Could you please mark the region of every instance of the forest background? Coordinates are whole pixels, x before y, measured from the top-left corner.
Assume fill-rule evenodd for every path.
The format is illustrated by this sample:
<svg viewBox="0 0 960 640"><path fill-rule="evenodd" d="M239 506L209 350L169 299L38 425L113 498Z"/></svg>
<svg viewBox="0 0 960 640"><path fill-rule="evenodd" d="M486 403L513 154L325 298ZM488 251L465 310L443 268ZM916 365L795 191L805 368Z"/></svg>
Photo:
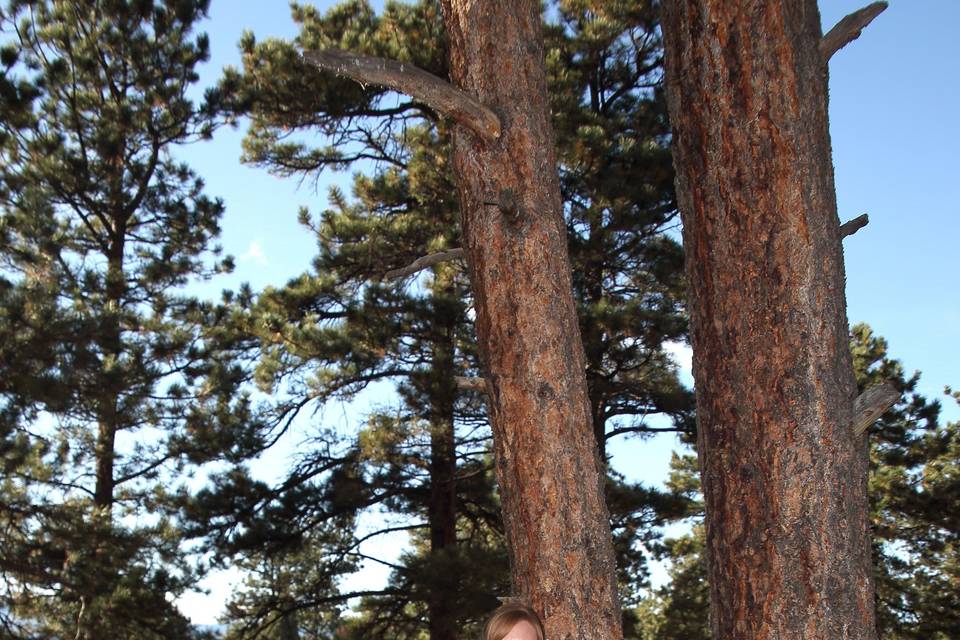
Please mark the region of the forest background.
<svg viewBox="0 0 960 640"><path fill-rule="evenodd" d="M283 47L267 43L271 36L291 40L299 32L285 2L216 2L197 30L210 34L211 56L188 95L198 103L229 66L246 69L233 107L257 115L255 135L244 140L250 120L214 130L212 139L171 149L204 181L203 194L224 200L221 241L237 267L185 292L213 302L232 289L230 316L212 314L249 381L260 383L255 401L298 401L295 394L320 390L327 401L306 406L272 448L234 473L229 466L258 441L238 426L243 404L214 415L229 427L223 434L190 419L174 429L175 454L189 461L223 459L199 470L186 484L195 492L217 477L216 491L172 501L162 487L176 488L187 477L146 472L147 485L108 497L141 505L113 522L116 532L70 526L73 506L48 512L60 528L34 550L48 575L85 576L79 556L93 562L114 595L100 600L88 615L123 616L123 597L140 597L115 575L136 576L121 564L116 575L85 531L138 545L138 527L160 533L156 556L142 546L153 595L179 592L189 576L149 566L166 552L178 557L176 529L153 529L152 505L179 508L191 516L195 543L207 536L206 562L214 569L200 585L210 593L185 592L175 602L194 624L211 625L225 613L238 625L236 638L264 623L285 638L291 625L326 633L337 627L338 591L367 594L352 630L405 638L428 619L432 638L448 638L460 614L474 620L503 588L502 551L484 441L482 400L473 392L454 392L451 372L477 374L462 273L454 263L396 289L379 285L382 272L430 250L456 247L455 213L443 175L445 127L411 128L409 138L382 148L361 129L319 116L319 122L354 137L351 145L300 155L282 142L304 142L309 150L331 142L311 133L313 114ZM960 197L955 159L960 58L950 36L960 12L954 2L897 2L856 42L831 61L831 123L841 221L869 212L871 224L845 241L849 319L873 326L853 331L860 385L891 377L905 393L903 402L876 426L871 480L883 561L882 622L892 628L918 612L922 624L948 624L937 571L957 576L956 524L949 496L956 492L958 436L931 428L937 411L919 397L942 402L941 426L960 416L943 385L958 384L956 328L960 322L954 250ZM640 604L631 637L701 637L705 603L695 524L700 516L689 448L689 401L690 351L684 343L676 243L680 228L671 206L662 103L630 98L654 94L656 63L633 92L616 92L616 83L592 105L558 101L560 132L575 263L588 353L600 358L588 374L592 391L610 381L595 428L611 472L610 496L628 607ZM329 160L359 146L375 156L397 153L418 181L417 201L433 215L405 226L407 184L385 162ZM11 536L0 558L4 572L22 570L17 548L33 548L32 532L47 511L8 512ZM593 290L590 279L596 247L576 239L608 236L636 265L615 264L620 274ZM87 601L82 589L45 612L38 598L17 597L13 581L3 596L27 616L76 616L79 635ZM573 170L581 161L591 164L606 153L617 162L644 164L646 184ZM481 571L462 603L464 610L450 611L443 571ZM634 278L645 279L640 306L611 307L602 293ZM627 212L635 204L645 227L618 228L598 203L609 196ZM575 15L591 3L570 1L577 47L606 35ZM354 85L341 82L324 98L336 110L364 97ZM20 492L16 481L4 485L4 501L49 500L70 483L48 494ZM443 487L457 474L457 522L445 521ZM6 260L34 279L38 273L31 253L7 249ZM858 7L849 2L824 2L821 11L825 27ZM362 30L378 26L362 9L344 25L369 47ZM82 426L62 433L79 457L92 451ZM333 2L303 3L299 18L314 25ZM650 128L635 148L619 128L637 122ZM40 461L18 471L28 484L48 479ZM606 344L600 326L626 336L604 356L595 351ZM138 453L126 438L118 451L128 469L136 467ZM234 373L218 364L210 381L229 390ZM406 54L439 64L424 39L422 50L406 45ZM405 383L398 388L379 369L396 365ZM22 387L49 404L42 377L34 385ZM340 458L329 449L354 440L360 447ZM406 524L428 514L430 537ZM133 277L149 279L172 277L165 266ZM5 377L4 393L17 400L18 379ZM604 114L608 106L635 110L622 119ZM554 78L566 78L562 58L552 59ZM217 208L197 198L198 213L213 216ZM410 28L435 29L411 13ZM343 314L336 296L351 300L352 314ZM346 316L347 332L324 331ZM408 331L409 341L391 341L391 330ZM57 424L40 414L40 435ZM187 333L154 349L174 349ZM391 33L379 32L380 46L390 47ZM336 17L322 28L339 34ZM934 566L933 582L916 584ZM399 104L388 94L377 108ZM664 546L661 533L681 540ZM13 167L8 185L20 189ZM314 276L285 284L314 268ZM188 319L201 311L186 305Z"/></svg>
<svg viewBox="0 0 960 640"><path fill-rule="evenodd" d="M868 212L870 225L845 243L848 315L852 323L866 322L891 344L891 355L902 361L906 372L922 371L917 391L931 399L943 399L943 420L960 418L956 403L943 395L944 386L958 383L960 308L956 238L960 237L960 117L960 47L951 34L960 20L960 6L949 0L894 1L863 37L831 60L830 118L838 201L842 221ZM246 281L255 290L282 283L301 272L316 251L315 238L298 224L296 212L302 205L315 209L326 206L326 189L335 184L349 194L351 175L326 171L315 182L278 178L259 168L240 163L245 124L237 129L220 129L212 141L195 144L179 151L206 181L208 193L223 198L226 206L222 238L226 252L238 257L235 272L208 283L212 294ZM211 38L211 60L201 67L197 95L219 80L223 66L241 66L238 42L243 32L250 29L259 39L296 37L298 31L283 0L259 1L212 2L209 20L201 25ZM631 481L661 486L669 475L670 451L689 451L673 433L641 439L619 439L610 448L613 466ZM239 574L229 570L206 579L209 594L185 594L179 605L198 624L214 623ZM821 16L825 30L862 5L855 0L821 1ZM406 540L403 533L370 542L366 552L386 560L396 560ZM347 587L377 587L385 582L390 568L368 562ZM328 408L320 417L326 421L348 425L365 409L363 403ZM289 449L276 448L254 468L267 479L284 464ZM692 386L689 346L677 343L673 352L685 383ZM652 584L661 585L667 578L665 565L652 561ZM306 2L325 12L335 2ZM382 0L370 2L380 12Z"/></svg>

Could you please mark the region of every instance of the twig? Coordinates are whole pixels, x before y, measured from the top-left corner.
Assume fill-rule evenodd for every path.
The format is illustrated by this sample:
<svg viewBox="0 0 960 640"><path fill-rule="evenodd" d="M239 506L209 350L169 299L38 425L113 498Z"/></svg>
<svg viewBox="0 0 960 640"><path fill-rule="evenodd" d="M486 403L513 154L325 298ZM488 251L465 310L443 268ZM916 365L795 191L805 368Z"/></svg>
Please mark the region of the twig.
<svg viewBox="0 0 960 640"><path fill-rule="evenodd" d="M409 265L405 267L388 271L384 276L385 279L396 279L411 275L439 263L464 258L466 252L461 248L456 248L451 250L430 254L417 259Z"/></svg>
<svg viewBox="0 0 960 640"><path fill-rule="evenodd" d="M863 214L840 225L841 238L842 238L852 235L867 225L869 221L868 214Z"/></svg>
<svg viewBox="0 0 960 640"><path fill-rule="evenodd" d="M825 64L829 61L833 54L860 36L863 29L867 26L881 13L888 7L888 2L882 1L873 3L844 17L821 39L820 46L821 55Z"/></svg>
<svg viewBox="0 0 960 640"><path fill-rule="evenodd" d="M888 409L899 400L901 394L891 383L885 382L866 389L854 402L854 418L853 427L856 434L860 435L865 431Z"/></svg>
<svg viewBox="0 0 960 640"><path fill-rule="evenodd" d="M474 377L456 376L455 381L458 388L462 390L470 390L482 393L487 393L487 388L486 379L482 377Z"/></svg>
<svg viewBox="0 0 960 640"><path fill-rule="evenodd" d="M411 64L357 54L337 49L327 49L316 51L306 51L302 54L305 60L338 75L348 77L362 84L375 84L399 91L425 103L437 111L473 131L487 141L497 140L501 132L501 123L496 114L470 95L438 77Z"/></svg>
<svg viewBox="0 0 960 640"><path fill-rule="evenodd" d="M75 636L75 640L79 640L82 636L83 626L83 619L85 611L85 606L86 604L84 595L80 597L80 610L77 617L77 631Z"/></svg>

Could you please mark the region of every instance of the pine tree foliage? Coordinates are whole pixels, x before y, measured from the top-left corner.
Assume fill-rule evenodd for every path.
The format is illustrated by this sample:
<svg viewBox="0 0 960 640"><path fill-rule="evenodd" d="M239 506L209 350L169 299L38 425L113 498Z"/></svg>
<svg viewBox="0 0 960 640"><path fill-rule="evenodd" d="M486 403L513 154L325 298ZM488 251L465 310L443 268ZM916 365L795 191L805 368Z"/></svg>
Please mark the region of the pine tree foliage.
<svg viewBox="0 0 960 640"><path fill-rule="evenodd" d="M711 637L708 613L709 607L709 594L705 553L705 529L702 521L703 509L696 455L679 455L675 453L672 458L667 487L673 494L688 502L682 518L693 527L689 533L665 539L656 549L656 555L661 559L669 559L668 583L643 601L637 611L640 622L637 638L644 640L664 639L707 640Z"/></svg>
<svg viewBox="0 0 960 640"><path fill-rule="evenodd" d="M906 375L900 362L890 357L885 339L875 336L869 326L860 323L851 329L851 345L855 372L860 390L887 380L903 394L902 399L869 429L871 463L869 481L876 587L878 636L883 639L918 638L954 639L959 625L955 604L960 598L957 543L958 453L960 423L939 424L940 405L915 392L921 374ZM672 561L671 582L657 594L656 602L643 611L653 634L643 637L709 639L708 598L702 524L697 524L692 533L667 541L662 553ZM689 498L695 514L698 508L699 484L695 457L689 455L675 458L670 489Z"/></svg>
<svg viewBox="0 0 960 640"><path fill-rule="evenodd" d="M561 187L567 215L575 287L588 366L587 374L597 442L628 433L651 433L657 429L643 418L659 414L673 418L665 430L689 430L692 397L676 378L675 368L664 349L664 342L685 340L686 324L683 314L682 253L676 238L664 232L675 228L678 217L673 191L673 172L668 141L669 129L663 97L659 89L662 78L662 49L657 26L659 4L633 1L600 3L581 0L557 3L556 20L549 23L546 34L547 59L560 163Z"/></svg>
<svg viewBox="0 0 960 640"><path fill-rule="evenodd" d="M269 487L238 472L226 477L195 506L219 528L214 540L218 549L237 554L260 553L267 564L303 545L310 531L339 518L355 521L371 510L395 515L378 529L321 544L310 553L360 562L364 557L364 542L395 530L413 532L417 550L404 559L387 588L376 593L344 591L326 601L331 611L360 595L370 616L351 622L351 633L359 637L416 637L425 626L451 628L495 603L489 581L473 581L468 589L440 584L477 566L501 568L490 573L501 584L506 570L502 546L477 543L462 553L458 541L489 539L500 523L491 489L483 404L475 393L460 393L455 377L477 374L465 275L457 264L440 265L426 278L413 283L383 281L383 274L428 252L456 247L456 199L446 171L448 133L422 105L393 106L397 99L303 67L292 43L242 41L245 63L244 76L228 74L224 85L232 90L237 110L251 110L252 124L245 145L247 160L282 174L309 177L324 168L341 169L362 158L379 161L375 172L355 177L350 201L337 188L330 191L330 207L318 216L301 211L301 221L318 237L319 251L313 270L282 287L265 291L233 318L238 333L255 336L254 343L238 342L260 355L252 376L264 391L283 392L275 414L283 419L282 429L323 402L364 397L364 391L394 387L396 396L370 409L365 425L347 437L315 432L315 447L301 456L296 468L279 487ZM322 16L313 8L294 5L294 17L303 27L297 45L307 48L362 45L372 55L402 58L408 50L422 66L445 64L438 12L432 5L390 5L380 19L363 3L347 3ZM301 584L284 605L259 597L262 609L231 608L235 634L256 633L286 606L294 606L311 587ZM296 133L320 129L334 144L318 150L297 139ZM237 496L249 514L235 528ZM294 95L301 96L295 108L276 109ZM452 608L453 598L482 603ZM331 576L315 574L319 584Z"/></svg>
<svg viewBox="0 0 960 640"><path fill-rule="evenodd" d="M314 529L305 536L302 545L271 556L257 555L239 560L237 567L245 571L244 588L229 602L227 615L232 619L245 621L229 631L225 640L247 637L254 629L265 640L295 640L299 638L333 638L337 630L342 624L338 608L329 606L330 599L338 601L335 579L347 569L355 569L354 562L321 552L333 545L350 530L347 522L335 521L330 528ZM352 565L348 567L331 566L330 562ZM264 606L264 602L270 602L272 606Z"/></svg>
<svg viewBox="0 0 960 640"><path fill-rule="evenodd" d="M244 159L281 175L313 180L321 170L363 169L354 179L351 199L333 188L328 209L318 216L300 215L318 238L319 252L312 272L261 295L236 317L239 330L258 337L243 346L260 355L254 375L264 390L284 390L286 417L330 399L352 398L365 389L396 389L396 399L371 412L366 426L348 438L328 440L301 458L302 472L273 488L237 473L195 506L218 524L217 548L234 553L275 553L274 540L298 540L300 533L342 513L358 514L373 507L394 515L385 528L409 528L413 548L396 565L385 593L368 595L346 631L358 637L450 637L451 628L466 634L509 588L498 507L492 486L487 428L482 397L455 387L454 376L481 375L473 342L468 284L458 263L446 263L401 284L384 281L382 275L423 255L460 246L456 197L447 169L447 125L425 106L388 92L323 74L301 61L297 50L335 47L412 63L446 78L445 41L436 3L388 4L379 16L364 2L344 2L323 15L310 6L292 5L302 31L294 43L243 38L244 70L227 73L223 85L238 113L252 116ZM663 343L684 338L679 245L664 234L675 218L664 106L657 90L660 62L654 4L564 2L556 6L548 31L549 62L559 137L564 191L583 327L590 335L588 354L598 449L603 457L607 438L689 428L691 396L680 384ZM623 595L634 599L646 578L641 544L651 541L663 513L680 508L672 497L624 482L612 470L609 498L621 556ZM259 515L236 528L234 495L243 495L241 511ZM348 467L351 481L339 504L330 499ZM347 549L357 558L359 537ZM317 132L326 143L314 145Z"/></svg>
<svg viewBox="0 0 960 640"><path fill-rule="evenodd" d="M171 154L175 146L208 136L219 123L215 93L202 108L192 104L187 92L197 79L196 66L208 57L207 38L193 33L193 25L206 14L207 1L16 0L2 12L4 41L0 50L0 350L0 441L3 463L0 611L6 637L191 638L189 625L170 603L193 579L180 544L176 523L164 514L172 474L221 455L242 459L256 442L251 404L236 392L237 370L209 350L202 326L217 324L217 308L184 296L182 286L231 268L215 244L223 204L203 194L203 182Z"/></svg>
<svg viewBox="0 0 960 640"><path fill-rule="evenodd" d="M960 599L960 519L956 508L960 492L960 423L939 424L940 402L929 401L915 391L920 376L919 371L908 377L900 362L889 357L887 341L874 335L868 325L860 324L852 328L855 372L861 389L888 379L904 394L902 401L889 411L870 429L871 447L870 485L879 636L884 639L955 638L960 627L960 616L955 605Z"/></svg>

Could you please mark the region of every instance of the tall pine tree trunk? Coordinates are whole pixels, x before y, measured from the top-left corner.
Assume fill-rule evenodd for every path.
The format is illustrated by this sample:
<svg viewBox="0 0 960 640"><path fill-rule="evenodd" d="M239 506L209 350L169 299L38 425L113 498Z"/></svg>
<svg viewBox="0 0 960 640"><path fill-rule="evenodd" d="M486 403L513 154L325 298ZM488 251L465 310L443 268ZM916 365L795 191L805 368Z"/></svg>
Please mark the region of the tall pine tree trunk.
<svg viewBox="0 0 960 640"><path fill-rule="evenodd" d="M575 310L555 154L547 97L539 2L532 0L478 3L465 0L444 0L442 6L450 40L452 80L498 114L503 129L499 140L486 144L459 127L453 149L454 171L460 194L463 233L475 299L477 333L490 387L490 406L505 525L511 554L514 590L545 615L547 636L555 640L598 640L622 637L612 541L585 382L585 361Z"/></svg>
<svg viewBox="0 0 960 640"><path fill-rule="evenodd" d="M850 428L856 389L848 344L841 242L836 206L827 113L827 68L820 46L820 19L815 0L752 1L742 0L675 0L663 3L668 97L673 127L677 190L683 219L696 380L700 462L706 506L713 637L727 639L871 639L875 637L867 503L867 442Z"/></svg>
<svg viewBox="0 0 960 640"><path fill-rule="evenodd" d="M119 429L118 405L122 383L113 370L122 354L122 331L120 317L125 289L123 234L118 234L118 238L112 241L106 253L107 263L104 314L98 345L101 353L101 366L96 407L97 415L97 432L94 450L95 462L95 483L93 501L91 547L93 555L92 571L85 574L79 590L79 612L76 623L76 640L89 640L96 633L85 609L107 595L115 575L110 561L115 483L116 436Z"/></svg>
<svg viewBox="0 0 960 640"><path fill-rule="evenodd" d="M430 494L428 511L431 551L434 564L444 575L436 575L428 596L428 620L430 640L456 640L458 634L456 577L448 570L450 557L457 552L456 519L456 441L454 425L454 404L457 392L455 377L457 373L454 362L454 334L459 315L446 307L455 294L450 287L439 283L434 292L436 340L433 345L433 360L429 383L431 430L430 463Z"/></svg>
<svg viewBox="0 0 960 640"><path fill-rule="evenodd" d="M457 552L456 523L456 459L454 431L451 404L448 422L441 420L435 414L431 423L430 497L428 514L431 545L431 554L436 566L442 568L451 566L448 562L451 556ZM431 584L427 602L429 633L430 640L456 640L458 624L456 607L457 595L455 588L449 588L452 576L448 574L436 576L435 582Z"/></svg>
<svg viewBox="0 0 960 640"><path fill-rule="evenodd" d="M591 420L597 455L604 470L607 463L606 438L606 419L603 400L606 385L604 359L606 350L604 342L605 328L598 322L587 322L582 327L582 340L585 352L588 390L588 394L591 410ZM602 242L598 236L601 232L599 224L591 223L587 243L589 249L583 276L586 281L583 292L586 304L595 303L603 299L604 257ZM597 102L595 97L592 102Z"/></svg>
<svg viewBox="0 0 960 640"><path fill-rule="evenodd" d="M105 287L105 312L99 346L101 351L102 365L97 412L97 438L95 448L95 471L94 508L109 521L114 499L115 440L118 429L117 407L121 382L110 369L115 366L122 353L120 317L125 288L123 232L112 241L106 255L108 264Z"/></svg>

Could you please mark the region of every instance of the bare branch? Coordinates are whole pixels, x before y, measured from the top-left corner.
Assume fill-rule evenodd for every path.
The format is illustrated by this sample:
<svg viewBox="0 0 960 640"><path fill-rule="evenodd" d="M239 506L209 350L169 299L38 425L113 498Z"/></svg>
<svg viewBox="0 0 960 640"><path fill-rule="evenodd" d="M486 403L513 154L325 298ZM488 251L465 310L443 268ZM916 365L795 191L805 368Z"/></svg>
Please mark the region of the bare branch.
<svg viewBox="0 0 960 640"><path fill-rule="evenodd" d="M863 214L840 225L841 238L842 238L852 235L868 224L869 219L867 214Z"/></svg>
<svg viewBox="0 0 960 640"><path fill-rule="evenodd" d="M855 399L854 410L854 418L853 427L856 434L861 434L865 431L888 409L899 400L901 394L891 383L885 382L867 389Z"/></svg>
<svg viewBox="0 0 960 640"><path fill-rule="evenodd" d="M888 2L880 1L869 5L844 17L821 39L820 50L824 63L828 62L834 53L860 36L863 29L867 26L881 13L888 7Z"/></svg>
<svg viewBox="0 0 960 640"><path fill-rule="evenodd" d="M405 277L411 275L441 262L451 261L464 258L466 252L461 248L456 248L447 251L439 252L420 257L406 267L389 271L384 276L385 279L395 279Z"/></svg>
<svg viewBox="0 0 960 640"><path fill-rule="evenodd" d="M482 393L487 393L487 388L486 379L482 377L472 377L456 376L455 381L458 388L462 390L470 390Z"/></svg>
<svg viewBox="0 0 960 640"><path fill-rule="evenodd" d="M362 84L371 84L383 86L401 92L425 103L438 112L473 131L487 141L497 140L501 132L501 123L496 114L470 95L438 77L411 64L357 54L337 49L326 49L317 51L306 51L302 54L305 60L338 75L348 77Z"/></svg>

